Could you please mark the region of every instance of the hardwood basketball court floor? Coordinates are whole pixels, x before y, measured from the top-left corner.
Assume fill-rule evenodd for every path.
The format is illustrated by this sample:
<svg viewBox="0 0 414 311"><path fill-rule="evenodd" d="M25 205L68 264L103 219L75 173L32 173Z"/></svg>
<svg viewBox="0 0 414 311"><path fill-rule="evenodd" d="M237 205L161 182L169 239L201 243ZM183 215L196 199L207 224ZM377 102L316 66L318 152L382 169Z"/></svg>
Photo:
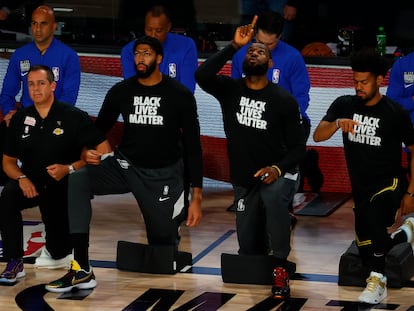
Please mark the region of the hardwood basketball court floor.
<svg viewBox="0 0 414 311"><path fill-rule="evenodd" d="M205 189L203 203L203 221L199 227L191 229L182 226L180 250L192 253L193 259L193 268L188 272L181 272L174 275L147 274L143 273L123 271L116 269L116 250L118 240L146 243L144 226L134 199L131 194L121 195L97 196L93 202L93 219L91 227L90 256L98 285L93 291L81 291L67 295L45 292L44 284L63 275L65 270L51 270L34 268L31 264L25 264L26 277L13 286L0 286L0 310L54 310L58 311L97 310L101 311L124 310L224 310L310 310L318 311L329 310L381 310L414 311L414 284L413 279L402 289L388 288L388 296L384 302L375 306L358 304L357 299L363 288L337 285L339 260L354 238L353 227L352 199L348 200L332 213L325 217L311 216L298 216L298 222L292 234L292 249L289 260L296 263L296 273L291 282L291 300L287 303L280 303L271 299L269 285L258 285L224 283L221 276L220 263L222 253L237 254L237 246L234 213L225 210L233 201L232 191L216 189ZM35 208L23 212L25 220L40 221L39 209ZM0 270L4 269L5 263L0 261Z"/></svg>

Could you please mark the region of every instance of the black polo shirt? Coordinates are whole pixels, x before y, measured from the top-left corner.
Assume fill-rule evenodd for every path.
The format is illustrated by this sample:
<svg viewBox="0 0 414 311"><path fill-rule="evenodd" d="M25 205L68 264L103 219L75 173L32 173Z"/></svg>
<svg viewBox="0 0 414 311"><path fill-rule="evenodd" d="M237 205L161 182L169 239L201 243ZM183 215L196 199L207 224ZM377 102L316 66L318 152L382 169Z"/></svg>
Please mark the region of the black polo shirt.
<svg viewBox="0 0 414 311"><path fill-rule="evenodd" d="M23 173L29 177L35 184L46 185L51 182L55 182L47 173L46 166L53 164L70 164L79 160L81 151L83 147L93 147L105 140L105 136L97 129L87 113L77 108L55 100L46 118L42 119L33 105L20 110L14 115L10 123L7 133L6 144L4 153L9 156L18 158L21 162L21 166Z"/></svg>

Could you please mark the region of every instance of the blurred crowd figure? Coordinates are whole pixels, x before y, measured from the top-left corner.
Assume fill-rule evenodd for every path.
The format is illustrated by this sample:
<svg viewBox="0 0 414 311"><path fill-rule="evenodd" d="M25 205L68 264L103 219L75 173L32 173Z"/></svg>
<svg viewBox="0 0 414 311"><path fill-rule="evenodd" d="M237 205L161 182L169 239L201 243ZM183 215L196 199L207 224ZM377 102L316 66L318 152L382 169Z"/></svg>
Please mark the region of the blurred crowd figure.
<svg viewBox="0 0 414 311"><path fill-rule="evenodd" d="M293 33L293 22L296 18L298 5L302 0L240 0L241 24L248 24L251 20L254 15L258 15L270 11L277 12L283 16L285 20L282 38L287 41L292 37Z"/></svg>
<svg viewBox="0 0 414 311"><path fill-rule="evenodd" d="M31 15L35 8L44 3L44 0L5 0L0 2L0 29L4 29L3 28L17 31L28 32L30 24Z"/></svg>

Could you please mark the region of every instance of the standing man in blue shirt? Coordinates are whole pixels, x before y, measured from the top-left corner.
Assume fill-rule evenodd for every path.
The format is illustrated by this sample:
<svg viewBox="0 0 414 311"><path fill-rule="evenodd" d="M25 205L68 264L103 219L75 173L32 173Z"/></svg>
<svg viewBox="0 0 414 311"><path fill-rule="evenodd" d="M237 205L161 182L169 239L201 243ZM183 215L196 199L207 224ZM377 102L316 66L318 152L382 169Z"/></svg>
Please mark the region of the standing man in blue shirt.
<svg viewBox="0 0 414 311"><path fill-rule="evenodd" d="M32 15L31 26L33 41L15 50L11 57L7 71L3 82L3 86L0 97L0 104L5 120L10 119L6 116L15 109L16 103L16 97L21 89L22 95L19 102L22 107L33 106L33 101L29 98L26 76L31 65L40 64L50 67L54 73L56 84L55 96L60 100L75 106L80 85L80 62L77 53L72 49L55 38L54 35L57 25L53 11L50 7L42 5L35 9Z"/></svg>
<svg viewBox="0 0 414 311"><path fill-rule="evenodd" d="M414 52L412 52L396 60L393 64L391 68L388 85L387 91L386 95L396 101L406 109L410 114L411 120L414 125Z"/></svg>
<svg viewBox="0 0 414 311"><path fill-rule="evenodd" d="M160 5L156 5L147 12L145 19L145 34L159 40L163 46L164 52L164 57L159 67L161 72L177 80L194 93L196 83L194 78L194 74L198 66L198 55L195 43L191 38L170 32L172 26L171 21L170 14L166 7ZM136 70L134 60L134 40L123 47L121 54L122 69L124 78L126 79L136 75Z"/></svg>
<svg viewBox="0 0 414 311"><path fill-rule="evenodd" d="M395 61L392 66L390 73L387 91L386 95L400 104L403 108L409 112L412 123L414 124L414 51ZM407 153L408 172L410 172L411 153L410 153L408 148L404 149Z"/></svg>

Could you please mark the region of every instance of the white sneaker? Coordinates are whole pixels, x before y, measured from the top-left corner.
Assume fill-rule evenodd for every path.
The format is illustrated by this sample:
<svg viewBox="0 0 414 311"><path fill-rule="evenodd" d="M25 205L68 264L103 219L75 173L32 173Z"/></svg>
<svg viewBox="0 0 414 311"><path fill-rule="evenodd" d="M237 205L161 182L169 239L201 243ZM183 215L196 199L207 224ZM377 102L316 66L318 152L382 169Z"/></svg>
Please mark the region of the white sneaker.
<svg viewBox="0 0 414 311"><path fill-rule="evenodd" d="M407 237L407 241L408 243L412 243L413 242L414 228L414 217L408 217L404 222L404 223L399 229L403 230L406 233Z"/></svg>
<svg viewBox="0 0 414 311"><path fill-rule="evenodd" d="M34 266L38 268L56 269L61 268L69 268L71 263L71 260L73 260L73 254L70 254L65 257L58 259L53 259L47 249L44 247L41 254L35 261Z"/></svg>
<svg viewBox="0 0 414 311"><path fill-rule="evenodd" d="M366 287L359 297L358 300L365 303L372 304L377 304L387 297L387 289L386 285L387 279L382 273L371 272L369 277L366 279L367 283Z"/></svg>
<svg viewBox="0 0 414 311"><path fill-rule="evenodd" d="M395 231L391 234L391 238L394 238L399 232L404 231L407 237L407 242L409 243L413 243L414 237L414 217L408 217L400 227ZM414 244L413 247L414 249Z"/></svg>
<svg viewBox="0 0 414 311"><path fill-rule="evenodd" d="M304 193L295 193L292 204L294 208L296 206L297 206L301 204L305 201L306 198Z"/></svg>

